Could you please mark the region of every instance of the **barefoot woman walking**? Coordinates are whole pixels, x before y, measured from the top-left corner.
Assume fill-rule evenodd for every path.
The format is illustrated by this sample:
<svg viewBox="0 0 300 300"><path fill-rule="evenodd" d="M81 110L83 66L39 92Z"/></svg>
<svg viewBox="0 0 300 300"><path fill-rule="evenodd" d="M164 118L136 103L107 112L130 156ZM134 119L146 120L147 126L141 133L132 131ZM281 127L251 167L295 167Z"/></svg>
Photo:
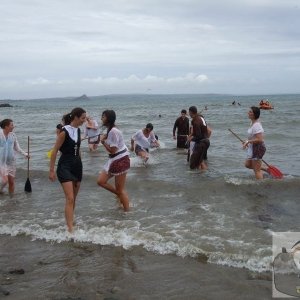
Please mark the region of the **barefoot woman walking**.
<svg viewBox="0 0 300 300"><path fill-rule="evenodd" d="M102 172L99 175L97 182L98 185L113 193L117 196L123 207L125 212L129 210L129 201L127 193L125 190L126 176L128 169L129 171L130 165L129 153L124 141L123 135L120 130L115 127L116 113L112 110L105 110L102 114L102 122L105 127L107 127L107 134L101 138L101 142L109 154L109 159L105 165ZM113 177L115 177L115 184L114 186L107 181Z"/></svg>

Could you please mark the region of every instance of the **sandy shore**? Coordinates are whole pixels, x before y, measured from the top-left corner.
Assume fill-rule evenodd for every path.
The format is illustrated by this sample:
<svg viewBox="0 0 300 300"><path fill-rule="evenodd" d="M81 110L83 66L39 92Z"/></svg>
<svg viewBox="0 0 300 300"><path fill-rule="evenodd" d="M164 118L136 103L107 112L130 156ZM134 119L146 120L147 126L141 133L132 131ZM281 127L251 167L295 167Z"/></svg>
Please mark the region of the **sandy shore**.
<svg viewBox="0 0 300 300"><path fill-rule="evenodd" d="M247 270L224 267L205 263L200 259L182 258L171 255L157 255L138 248L128 251L118 247L102 247L97 245L68 242L57 244L53 244L43 241L31 241L29 237L22 236L14 237L1 235L0 240L0 286L1 290L0 298L19 300L24 299L127 299L249 299L271 299L271 275L253 273Z"/></svg>

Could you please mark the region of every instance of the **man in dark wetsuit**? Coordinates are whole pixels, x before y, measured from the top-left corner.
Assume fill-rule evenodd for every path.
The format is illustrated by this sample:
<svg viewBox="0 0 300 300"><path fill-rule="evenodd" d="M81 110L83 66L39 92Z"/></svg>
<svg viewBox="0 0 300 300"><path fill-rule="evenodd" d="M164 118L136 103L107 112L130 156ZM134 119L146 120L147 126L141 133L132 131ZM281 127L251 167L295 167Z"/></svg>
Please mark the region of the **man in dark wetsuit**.
<svg viewBox="0 0 300 300"><path fill-rule="evenodd" d="M186 116L187 112L184 108L181 112L181 116L177 118L174 124L173 131L173 139L176 139L176 128L177 130L177 148L188 148L187 139L187 138L189 134L189 118Z"/></svg>
<svg viewBox="0 0 300 300"><path fill-rule="evenodd" d="M197 109L194 105L189 108L189 114L192 119L191 125L192 125L191 133L188 139L191 144L191 153L189 161L191 170L197 168L205 170L207 166L204 162L205 156L210 145L209 136L207 125L203 117L197 114Z"/></svg>

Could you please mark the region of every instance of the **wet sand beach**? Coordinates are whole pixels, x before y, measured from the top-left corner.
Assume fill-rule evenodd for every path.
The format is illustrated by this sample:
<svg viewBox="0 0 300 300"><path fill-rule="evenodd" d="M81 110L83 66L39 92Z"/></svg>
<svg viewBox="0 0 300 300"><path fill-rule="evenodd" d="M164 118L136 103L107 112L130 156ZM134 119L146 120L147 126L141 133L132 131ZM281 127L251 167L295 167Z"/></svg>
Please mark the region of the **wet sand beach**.
<svg viewBox="0 0 300 300"><path fill-rule="evenodd" d="M271 275L267 273L254 273L248 270L214 265L205 262L205 257L196 259L188 258L181 258L174 255L159 255L150 253L138 246L129 251L119 247L102 246L93 244L68 242L58 243L51 243L39 240L31 241L29 237L23 236L14 237L2 235L0 237L1 293L0 298L19 300L26 299L180 299L271 299ZM4 296L5 290L10 295Z"/></svg>

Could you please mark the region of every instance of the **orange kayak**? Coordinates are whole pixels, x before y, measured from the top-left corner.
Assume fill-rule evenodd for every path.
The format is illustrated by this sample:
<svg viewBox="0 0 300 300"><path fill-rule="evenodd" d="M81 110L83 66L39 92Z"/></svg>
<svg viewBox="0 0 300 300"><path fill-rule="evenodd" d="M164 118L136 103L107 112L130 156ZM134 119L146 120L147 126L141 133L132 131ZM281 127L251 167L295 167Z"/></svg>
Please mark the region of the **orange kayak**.
<svg viewBox="0 0 300 300"><path fill-rule="evenodd" d="M268 102L270 101L265 101L261 100L259 104L259 108L262 109L266 110L273 109L275 108Z"/></svg>
<svg viewBox="0 0 300 300"><path fill-rule="evenodd" d="M269 110L270 109L274 109L274 107L269 104L270 105L264 104L263 104L259 106L260 109Z"/></svg>

